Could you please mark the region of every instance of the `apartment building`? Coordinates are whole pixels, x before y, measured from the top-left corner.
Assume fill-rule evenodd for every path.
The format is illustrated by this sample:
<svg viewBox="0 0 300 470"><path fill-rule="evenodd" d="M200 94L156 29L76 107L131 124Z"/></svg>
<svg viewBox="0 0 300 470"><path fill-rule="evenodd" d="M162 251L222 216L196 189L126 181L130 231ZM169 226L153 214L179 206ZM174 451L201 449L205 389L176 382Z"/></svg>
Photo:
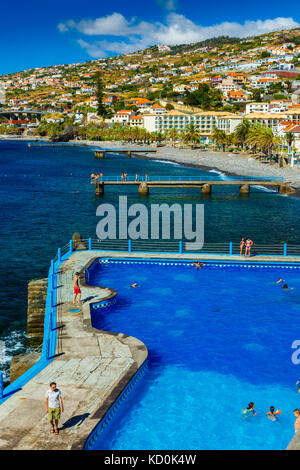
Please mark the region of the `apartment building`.
<svg viewBox="0 0 300 470"><path fill-rule="evenodd" d="M188 114L177 111L172 111L160 116L149 114L144 114L144 126L148 132L152 132L156 131L161 132L174 128L180 131L184 130L188 125L193 124L197 130L198 129L203 136L209 136L215 127L224 130L227 134L231 133L239 122L241 122L242 118L231 113L226 112L206 111L208 112L203 111L195 114Z"/></svg>

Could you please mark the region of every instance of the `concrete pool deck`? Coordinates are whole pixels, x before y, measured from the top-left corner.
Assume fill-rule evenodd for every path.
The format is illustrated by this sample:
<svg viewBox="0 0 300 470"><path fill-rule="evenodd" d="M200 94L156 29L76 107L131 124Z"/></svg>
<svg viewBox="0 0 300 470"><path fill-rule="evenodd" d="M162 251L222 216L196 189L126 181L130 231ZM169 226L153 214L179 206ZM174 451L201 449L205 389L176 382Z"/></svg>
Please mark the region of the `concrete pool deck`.
<svg viewBox="0 0 300 470"><path fill-rule="evenodd" d="M137 339L120 333L103 332L92 328L90 317L90 304L114 297L115 291L107 287L90 287L81 282L82 298L82 307L80 312L68 312L72 308L73 286L72 278L74 271L81 271L96 258L129 258L158 259L240 261L244 263L263 262L300 263L300 259L296 257L255 256L250 259L242 258L238 255L228 255L135 253L104 251L79 251L74 253L61 265L57 286L57 299L58 319L56 356L50 364L0 406L0 449L29 450L56 450L83 449L88 437L125 387L147 358L148 353L145 345ZM62 392L65 409L60 422L60 432L58 436L49 433L50 428L45 410L45 394L51 381L55 381ZM296 441L296 436L288 447L300 449L300 436Z"/></svg>

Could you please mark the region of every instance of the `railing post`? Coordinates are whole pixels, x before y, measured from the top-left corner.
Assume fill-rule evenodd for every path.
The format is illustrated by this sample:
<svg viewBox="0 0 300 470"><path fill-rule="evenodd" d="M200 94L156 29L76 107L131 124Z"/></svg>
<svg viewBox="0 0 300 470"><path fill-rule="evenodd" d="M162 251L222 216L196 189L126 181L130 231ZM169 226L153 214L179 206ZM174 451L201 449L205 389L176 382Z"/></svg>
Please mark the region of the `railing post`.
<svg viewBox="0 0 300 470"><path fill-rule="evenodd" d="M69 250L72 254L73 250L73 242L72 238L69 242Z"/></svg>
<svg viewBox="0 0 300 470"><path fill-rule="evenodd" d="M284 243L283 248L283 255L286 256L287 256L287 243Z"/></svg>
<svg viewBox="0 0 300 470"><path fill-rule="evenodd" d="M182 254L183 252L183 243L181 239L179 242L179 253Z"/></svg>
<svg viewBox="0 0 300 470"><path fill-rule="evenodd" d="M91 252L92 248L92 240L90 237L88 240L88 250L90 250Z"/></svg>
<svg viewBox="0 0 300 470"><path fill-rule="evenodd" d="M233 253L233 244L234 243L230 242L229 247L229 254L232 255Z"/></svg>
<svg viewBox="0 0 300 470"><path fill-rule="evenodd" d="M130 239L128 239L128 252L131 253L132 251L132 240Z"/></svg>
<svg viewBox="0 0 300 470"><path fill-rule="evenodd" d="M55 265L54 260L51 260L50 274L51 278L50 277L51 281L51 287L53 290L54 286L54 279L55 271L54 273L55 267Z"/></svg>
<svg viewBox="0 0 300 470"><path fill-rule="evenodd" d="M0 399L4 398L3 397L3 392L4 388L3 383L3 374L4 373L0 372Z"/></svg>
<svg viewBox="0 0 300 470"><path fill-rule="evenodd" d="M57 254L59 264L61 261L61 248L58 248L58 253Z"/></svg>
<svg viewBox="0 0 300 470"><path fill-rule="evenodd" d="M50 355L50 338L48 338L46 342L45 355L46 353L46 359L49 359Z"/></svg>
<svg viewBox="0 0 300 470"><path fill-rule="evenodd" d="M50 308L51 310L53 306L54 307L55 302L54 301L54 294L53 290L51 290L50 297Z"/></svg>

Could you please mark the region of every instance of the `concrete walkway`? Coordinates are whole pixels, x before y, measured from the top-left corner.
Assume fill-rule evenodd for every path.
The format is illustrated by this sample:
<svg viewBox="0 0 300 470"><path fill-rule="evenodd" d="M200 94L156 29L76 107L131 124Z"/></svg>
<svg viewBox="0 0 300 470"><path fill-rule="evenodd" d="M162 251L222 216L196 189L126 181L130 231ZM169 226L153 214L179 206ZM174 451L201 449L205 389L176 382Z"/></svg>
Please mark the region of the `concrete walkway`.
<svg viewBox="0 0 300 470"><path fill-rule="evenodd" d="M61 327L57 329L58 339L56 354L59 354L53 362L0 406L0 449L53 449L82 449L88 436L147 357L147 349L139 340L120 334L101 332L92 328L90 320L90 303L109 298L115 293L111 289L90 287L82 287L82 308L80 313L69 312L70 308L75 308L71 302L73 296L72 275L79 265L83 265L94 255L90 253L74 254L62 267L62 272L58 279L58 319L61 319ZM60 422L60 435L50 434L50 428L45 410L45 394L51 381L55 381L61 390L65 409Z"/></svg>

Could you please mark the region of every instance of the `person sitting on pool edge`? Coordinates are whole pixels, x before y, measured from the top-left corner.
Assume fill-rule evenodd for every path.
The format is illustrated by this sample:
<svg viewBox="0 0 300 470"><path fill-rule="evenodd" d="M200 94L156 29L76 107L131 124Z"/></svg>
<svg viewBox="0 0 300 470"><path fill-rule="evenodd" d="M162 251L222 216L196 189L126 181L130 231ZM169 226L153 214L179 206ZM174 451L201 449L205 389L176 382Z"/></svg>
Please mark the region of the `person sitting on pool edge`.
<svg viewBox="0 0 300 470"><path fill-rule="evenodd" d="M293 413L296 418L294 425L295 433L299 431L300 427L300 410L296 408L293 412Z"/></svg>

